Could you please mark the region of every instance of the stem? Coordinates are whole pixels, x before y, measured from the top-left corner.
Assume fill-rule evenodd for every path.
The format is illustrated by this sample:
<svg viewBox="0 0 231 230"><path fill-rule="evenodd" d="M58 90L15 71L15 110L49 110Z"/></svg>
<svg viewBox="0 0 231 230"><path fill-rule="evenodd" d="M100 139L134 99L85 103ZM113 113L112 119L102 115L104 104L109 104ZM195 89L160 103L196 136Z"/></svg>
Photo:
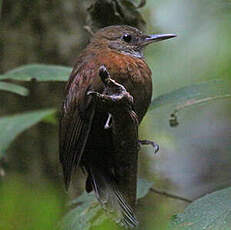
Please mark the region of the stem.
<svg viewBox="0 0 231 230"><path fill-rule="evenodd" d="M160 190L155 188L151 188L150 191L158 194L161 195L172 198L172 199L176 199L179 200L189 203L193 202L192 201L192 200L176 195Z"/></svg>

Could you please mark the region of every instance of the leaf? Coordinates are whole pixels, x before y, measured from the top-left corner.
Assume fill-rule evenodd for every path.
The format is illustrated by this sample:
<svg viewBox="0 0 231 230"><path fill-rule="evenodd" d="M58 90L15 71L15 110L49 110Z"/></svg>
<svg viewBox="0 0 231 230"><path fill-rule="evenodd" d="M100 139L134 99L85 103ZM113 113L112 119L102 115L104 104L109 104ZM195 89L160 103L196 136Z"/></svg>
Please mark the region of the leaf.
<svg viewBox="0 0 231 230"><path fill-rule="evenodd" d="M91 223L91 218L96 215L97 215L98 210L100 207L97 202L97 201L93 192L89 194L85 192L76 199L71 202L72 205L77 205L77 207L71 210L66 214L61 223L61 229L68 230L78 230L78 229L82 230L86 230L90 229Z"/></svg>
<svg viewBox="0 0 231 230"><path fill-rule="evenodd" d="M55 125L58 125L58 121L57 114L56 113L52 113L50 114L44 118L43 117L43 122Z"/></svg>
<svg viewBox="0 0 231 230"><path fill-rule="evenodd" d="M146 196L151 188L153 184L154 183L141 178L138 179L137 188L137 199L140 199Z"/></svg>
<svg viewBox="0 0 231 230"><path fill-rule="evenodd" d="M39 122L47 116L55 112L55 110L53 109L43 109L45 110L40 110L31 112L27 112L15 115L8 116L0 118L0 131L1 129L0 136L0 158L1 158L9 146L12 141L22 132Z"/></svg>
<svg viewBox="0 0 231 230"><path fill-rule="evenodd" d="M3 79L8 79L24 81L29 81L33 79L37 80L38 81L67 81L72 69L69 67L60 66L56 65L33 64L32 64L28 65L25 65L12 70L7 72L3 75L0 75L0 80Z"/></svg>
<svg viewBox="0 0 231 230"><path fill-rule="evenodd" d="M169 229L186 230L197 230L201 229L206 230L224 230L231 229L231 187L206 195L190 204L185 210L182 214L176 215L173 220Z"/></svg>
<svg viewBox="0 0 231 230"><path fill-rule="evenodd" d="M196 101L195 102L202 99L214 97L214 101L217 97L231 95L230 90L229 83L225 81L219 80L211 80L213 81L208 81L197 84L195 84L178 89L160 96L154 99L151 103L150 109L152 110L164 105L172 104L175 106L189 104L193 105L194 100Z"/></svg>
<svg viewBox="0 0 231 230"><path fill-rule="evenodd" d="M92 226L97 227L95 226L100 226L106 222L104 221L108 221L108 217L107 215L101 207L98 202L93 192L89 194L85 192L76 199L72 200L71 205L77 205L76 207L68 212L61 223L61 229L66 230L90 230ZM137 194L138 199L143 198L149 191L153 183L147 181L143 179L139 179L138 181L138 185ZM114 228L111 227L110 229L118 228L115 224Z"/></svg>
<svg viewBox="0 0 231 230"><path fill-rule="evenodd" d="M28 89L27 89L24 87L14 84L6 82L0 81L0 90L6 91L18 94L22 96L27 96L29 93Z"/></svg>

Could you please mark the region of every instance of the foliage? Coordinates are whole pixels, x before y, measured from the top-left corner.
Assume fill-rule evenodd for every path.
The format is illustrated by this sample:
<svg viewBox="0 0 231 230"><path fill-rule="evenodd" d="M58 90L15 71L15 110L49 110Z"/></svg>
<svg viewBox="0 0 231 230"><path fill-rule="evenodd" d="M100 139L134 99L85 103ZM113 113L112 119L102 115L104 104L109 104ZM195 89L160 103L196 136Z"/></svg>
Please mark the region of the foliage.
<svg viewBox="0 0 231 230"><path fill-rule="evenodd" d="M64 218L62 224L62 229L65 230L88 230L98 226L102 229L106 229L105 225L106 227L110 222L110 229L119 229L119 226L118 226L109 219L108 220L107 216L100 206L96 199L94 194L93 193L87 194L85 191L83 194L76 199L71 202L71 205L75 205L76 207L68 212ZM143 179L139 179L138 181L137 190L137 198L138 200L146 196L150 189L152 185L153 184Z"/></svg>
<svg viewBox="0 0 231 230"><path fill-rule="evenodd" d="M0 127L2 131L1 133L0 131L0 159L5 153L5 152L12 141L21 133L35 124L39 122L49 115L54 113L56 111L53 109L48 109L44 110L45 109L31 112L27 112L15 115L8 116L0 118Z"/></svg>
<svg viewBox="0 0 231 230"><path fill-rule="evenodd" d="M186 208L183 213L177 215L173 218L172 223L170 229L183 230L196 230L200 229L207 230L223 230L230 229L231 225L231 187L215 192L210 194L206 195L199 199L195 201Z"/></svg>
<svg viewBox="0 0 231 230"><path fill-rule="evenodd" d="M6 82L0 81L0 90L7 91L18 94L22 96L27 96L29 92L28 91L26 88L18 85Z"/></svg>
<svg viewBox="0 0 231 230"><path fill-rule="evenodd" d="M176 108L182 107L186 105L192 105L196 104L197 101L202 101L203 103L203 100L211 98L211 99L215 100L215 97L224 96L231 96L230 92L230 88L228 82L223 80L210 80L208 81L199 83L184 87L175 90L165 94L159 96L152 101L150 108L151 110L154 109L158 108L161 106L165 106L169 104L173 104Z"/></svg>
<svg viewBox="0 0 231 230"><path fill-rule="evenodd" d="M165 159L171 167L167 167L163 175L157 177L166 178L173 183L172 187L181 187L176 180L179 173L183 186L188 188L182 191L196 190L195 181L203 181L203 185L200 191L211 191L220 186L230 183L228 179L223 178L223 173L230 174L229 166L230 158L230 140L226 141L230 136L229 124L230 110L226 105L228 101L223 99L230 98L231 51L230 46L230 0L224 0L218 1L202 0L171 1L173 0L155 1L150 0L142 13L151 22L148 26L149 32L177 33L177 38L172 41L154 45L147 50L145 55L153 72L154 88L154 96L158 95L152 102L148 118L152 117L149 125L154 127L151 132L157 139ZM54 63L70 63L77 54L79 47L73 53L73 44L79 43L82 49L81 23L79 23L82 11L71 11L73 1L63 4L59 0L55 4L39 1L4 1L7 6L3 12L5 17L1 17L1 32L0 46L2 59L1 64L4 69L33 60L37 62ZM9 174L2 178L2 163L8 160L7 150L11 143L23 132L39 122L48 122L57 126L57 120L54 109L42 109L34 111L26 111L13 115L8 115L0 118L0 181L7 179L0 188L0 229L57 229L55 225L60 217L61 208L60 197L56 194L57 189L50 188L48 184L31 186L20 180L9 181ZM230 187L207 195L195 201L186 208L184 212L175 216L170 225L169 229L217 229L222 230L230 229ZM0 91L15 93L8 96L24 101L31 92L24 86L25 80L43 88L41 82L62 82L66 81L71 71L71 67L39 64L21 66L0 76ZM117 225L107 220L92 194L88 195L84 193L70 204L75 207L64 218L68 226L85 229L118 229ZM111 24L110 20L105 20L105 14L117 23L132 22L143 27L143 20L141 14L133 5L146 2L142 0L113 1L116 3L112 9L103 12L96 0L88 1L93 3L87 8L90 24ZM147 202L143 211L148 213L152 225L141 229L163 229L154 223L160 219L158 209L164 208L158 196L153 196L153 200L157 200L158 206L152 206ZM194 124L184 126L174 130L164 125L161 119L166 119L165 113L171 116L170 125L178 125L176 113L191 107L190 113L186 113L185 123L190 122ZM138 184L138 193L145 195L149 190L150 182L144 181ZM226 149L223 160L227 162L227 168L220 168L222 156L222 149ZM149 163L157 174L160 166L156 167L156 160ZM184 171L173 172L174 163L176 167L184 165ZM168 203L163 222L167 222L170 206ZM210 125L214 127L211 133L215 138L207 139ZM61 5L66 9L66 14L63 18L62 7L52 8ZM178 134L181 128L188 134L184 136ZM163 145L160 141L163 136L165 141L172 142ZM179 162L172 162L173 157L178 155ZM209 107L209 103L221 99L221 103L214 103ZM167 153L176 153L171 159ZM33 163L29 162L30 166L39 174L34 167ZM2 6L3 0L0 0L0 15ZM187 145L181 146L188 140L190 149ZM113 2L111 1L97 1L103 3ZM81 9L80 1L75 1ZM205 183L213 183L212 188ZM202 113L207 120L201 119ZM67 23L70 17L73 23ZM50 155L44 161L49 162ZM130 13L124 12L125 7ZM217 163L214 168L212 161ZM181 148L184 155L180 155ZM32 181L34 174L30 174ZM225 145L220 139L224 139ZM190 172L192 177L188 178ZM147 196L145 200L150 201ZM80 220L79 215L84 218ZM171 148L171 152L166 149Z"/></svg>
<svg viewBox="0 0 231 230"><path fill-rule="evenodd" d="M177 89L165 94L159 96L153 100L150 106L150 110L153 110L162 106L166 106L166 105L170 104L172 108L172 113L171 111L169 122L170 126L174 127L179 124L176 114L180 111L192 106L198 105L200 104L222 99L229 98L231 97L230 91L230 87L228 81L220 80L210 80L208 81L199 83L184 87Z"/></svg>
<svg viewBox="0 0 231 230"><path fill-rule="evenodd" d="M198 102L209 102L205 99L216 100L220 96L222 97L231 96L228 85L225 81L217 80L213 81L209 81L181 88L160 96L154 99L151 104L150 109L155 109L161 106L169 104L173 104L177 109L186 107L190 105L198 104ZM34 65L27 65L17 68L6 73L0 76L0 79L27 81L34 79L41 82L48 81L65 81L72 70L68 67L49 65L32 64ZM54 110L42 110L40 111L35 111L31 113L27 113L23 114L0 118L0 127L8 132L1 132L0 145L0 158L6 150L9 145L14 139L18 135L26 129L39 122L48 115L54 113ZM24 87L13 84L0 81L0 90L2 89L6 91L14 92L20 95L26 96L28 94L28 90Z"/></svg>
<svg viewBox="0 0 231 230"><path fill-rule="evenodd" d="M32 64L30 65L25 65L17 68L13 70L7 72L3 75L0 76L0 80L7 79L23 81L37 80L38 81L66 81L70 75L71 69L70 67L66 67L53 65L35 64Z"/></svg>
<svg viewBox="0 0 231 230"><path fill-rule="evenodd" d="M231 189L227 189L208 195L194 202L186 209L184 213L176 216L171 227L177 226L177 229L207 229L211 226L217 229L224 229L229 223L228 219L230 210L229 193ZM209 98L214 101L218 96L230 96L228 89L224 81L208 81L178 89L164 95L159 96L152 101L151 109L155 109L161 106L171 104L178 108L183 105L192 105L201 100L207 102L203 99ZM94 195L84 193L71 203L77 207L69 211L60 225L64 230L73 229L97 229L97 226L108 226L109 223L111 229L118 229L117 225L111 223L98 204ZM42 110L27 112L16 115L12 115L0 118L0 129L5 131L0 133L0 157L3 155L10 144L20 133L39 122L45 120L52 123L56 123L52 115L56 111L52 109ZM28 81L35 79L38 81L65 81L71 70L67 67L40 65L26 65L11 71L1 76L1 80L13 80ZM29 93L24 87L10 83L1 81L0 86L2 90L16 93L25 96ZM148 192L152 184L144 180L139 180L138 191L138 199L144 197ZM8 200L2 203L6 205ZM224 228L217 228L221 226Z"/></svg>

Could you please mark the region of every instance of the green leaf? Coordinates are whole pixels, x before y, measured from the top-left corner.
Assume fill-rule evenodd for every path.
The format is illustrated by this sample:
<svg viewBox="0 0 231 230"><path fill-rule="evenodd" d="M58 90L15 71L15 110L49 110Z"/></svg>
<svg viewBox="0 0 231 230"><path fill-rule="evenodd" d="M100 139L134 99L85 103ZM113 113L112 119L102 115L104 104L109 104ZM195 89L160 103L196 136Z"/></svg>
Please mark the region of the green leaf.
<svg viewBox="0 0 231 230"><path fill-rule="evenodd" d="M22 132L34 125L43 119L47 116L55 112L55 110L53 109L43 109L45 110L40 110L31 112L27 112L20 114L3 117L0 118L0 131L1 129L0 136L0 158L1 158L9 146L12 141Z"/></svg>
<svg viewBox="0 0 231 230"><path fill-rule="evenodd" d="M94 193L87 193L85 192L76 199L72 201L72 205L73 204L77 205L77 207L69 211L63 219L61 225L61 229L68 230L86 230L90 229L91 225L91 218L97 214L99 206L96 199L94 195Z"/></svg>
<svg viewBox="0 0 231 230"><path fill-rule="evenodd" d="M18 94L22 96L27 96L29 92L28 89L27 89L24 87L14 84L6 82L0 81L0 90L6 91Z"/></svg>
<svg viewBox="0 0 231 230"><path fill-rule="evenodd" d="M194 104L198 104L198 100L207 99L203 101L206 102L210 99L214 100L218 97L222 97L231 96L230 91L229 83L225 81L219 80L213 80L211 81L203 82L199 84L195 84L178 89L160 96L154 99L151 104L150 109L155 109L161 106L164 106L169 104L173 104L173 106L180 106L181 107L188 104L192 105Z"/></svg>
<svg viewBox="0 0 231 230"><path fill-rule="evenodd" d="M56 113L52 113L50 114L43 119L43 122L55 125L58 125L58 119Z"/></svg>
<svg viewBox="0 0 231 230"><path fill-rule="evenodd" d="M85 192L76 199L71 202L71 205L77 205L74 209L70 210L63 219L63 220L61 224L61 229L66 230L90 230L93 226L95 227L100 226L101 230L101 226L105 225L109 221L107 215L101 207L98 202L93 192L89 194ZM138 199L143 198L149 191L153 183L147 181L143 179L139 179L138 181L138 185L137 194ZM110 227L110 229L117 229L119 228L115 223L111 222Z"/></svg>
<svg viewBox="0 0 231 230"><path fill-rule="evenodd" d="M206 230L226 230L231 229L231 187L206 195L190 204L185 210L182 214L176 215L172 221L171 225L169 229L186 230L197 230L201 229Z"/></svg>
<svg viewBox="0 0 231 230"><path fill-rule="evenodd" d="M10 79L24 81L29 81L33 79L37 80L38 81L67 81L72 69L69 67L60 66L54 65L34 64L29 64L31 65L25 65L17 68L13 70L7 72L3 75L0 75L0 80L3 79Z"/></svg>
<svg viewBox="0 0 231 230"><path fill-rule="evenodd" d="M146 196L153 185L153 182L151 182L141 178L138 179L137 188L137 199L140 199Z"/></svg>

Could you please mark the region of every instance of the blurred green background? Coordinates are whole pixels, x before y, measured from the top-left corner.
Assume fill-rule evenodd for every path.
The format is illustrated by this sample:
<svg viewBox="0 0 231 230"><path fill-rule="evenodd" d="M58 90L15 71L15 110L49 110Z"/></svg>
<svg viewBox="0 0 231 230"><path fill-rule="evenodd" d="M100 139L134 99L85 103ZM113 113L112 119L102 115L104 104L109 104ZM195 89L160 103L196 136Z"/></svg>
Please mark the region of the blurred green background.
<svg viewBox="0 0 231 230"><path fill-rule="evenodd" d="M230 186L231 182L230 154L231 122L231 99L221 99L193 106L178 113L179 126L173 128L169 126L169 115L175 109L174 105L162 106L149 112L141 126L140 134L143 138L155 140L160 146L160 151L154 156L151 147L143 147L139 157L139 172L141 177L154 182L154 187L193 200L209 192ZM182 1L170 0L147 0L145 7L140 10L145 18L148 32L177 33L177 38L150 46L144 53L153 73L154 98L182 87L214 79L223 80L227 83L226 87L231 88L231 45L231 32L230 28L231 14L231 0L186 0ZM42 122L20 135L9 148L6 154L0 161L0 229L53 229L55 225L66 209L65 202L68 195L64 192L61 169L58 160L58 148L57 123ZM39 63L72 66L81 49L87 44L90 35L82 28L85 24L86 15L82 2L74 0L41 1L37 0L31 1L26 0L20 1L8 0L3 2L2 13L0 23L0 74L24 64ZM33 81L22 84L30 89L30 96L23 97L0 90L0 115L3 116L20 112L44 108L59 108L63 97L64 83L40 83ZM183 210L189 203L150 192L146 197L139 201L137 209L138 218L141 223L141 229L165 229L168 221L171 216ZM74 197L83 191L82 176L76 176L76 182L72 186L70 197ZM224 90L217 85L217 92ZM43 209L45 203L48 209Z"/></svg>

